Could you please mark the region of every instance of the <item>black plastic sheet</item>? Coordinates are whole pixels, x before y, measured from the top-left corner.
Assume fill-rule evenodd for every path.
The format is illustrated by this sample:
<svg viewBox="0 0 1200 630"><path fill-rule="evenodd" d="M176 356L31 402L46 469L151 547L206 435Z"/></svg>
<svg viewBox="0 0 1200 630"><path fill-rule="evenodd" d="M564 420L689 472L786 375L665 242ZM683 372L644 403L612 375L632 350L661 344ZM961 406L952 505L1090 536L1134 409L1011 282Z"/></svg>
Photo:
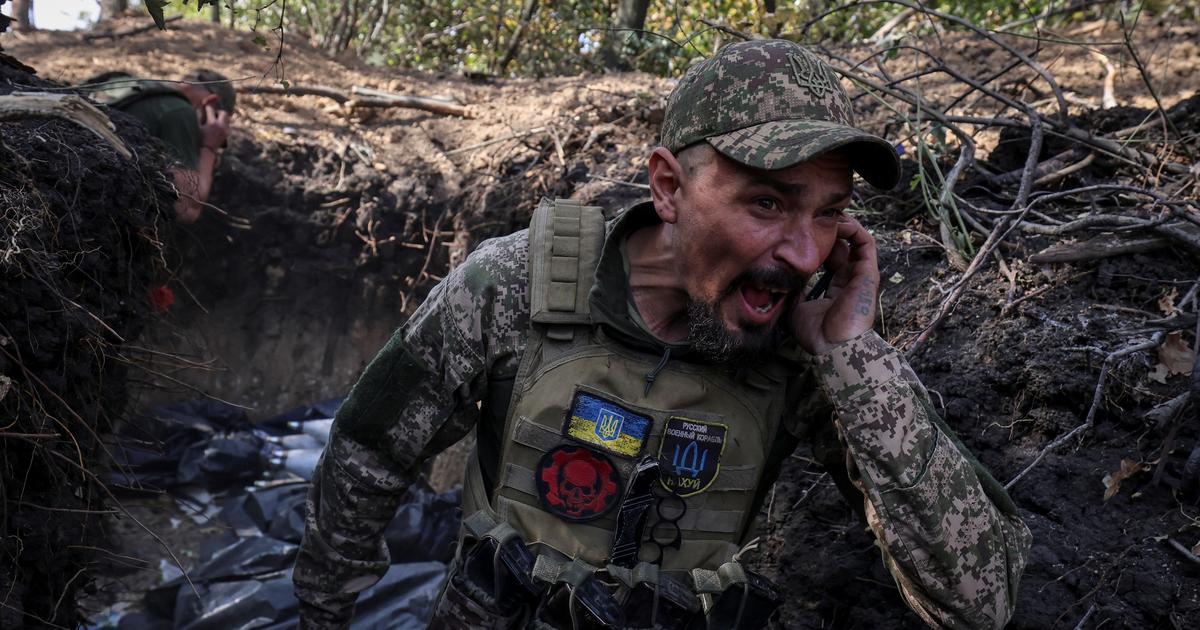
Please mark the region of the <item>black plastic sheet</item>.
<svg viewBox="0 0 1200 630"><path fill-rule="evenodd" d="M289 422L333 417L342 400L336 399L296 409L253 427L241 409L219 403L195 401L161 407L131 427L121 442L129 445L117 453L118 468L109 476L117 484L168 489L200 511L208 505L227 529L196 544L199 564L187 572L191 582L180 576L168 580L144 595L145 609L122 614L110 612L103 622L105 628L179 628L189 630L235 630L296 628L298 610L291 573L304 530L305 503L310 484L303 480L247 483L261 478L267 469L268 436L287 434ZM385 534L392 565L384 577L360 596L353 628L424 628L451 559L459 526L461 491L437 494L421 479L410 488Z"/></svg>
<svg viewBox="0 0 1200 630"><path fill-rule="evenodd" d="M182 630L247 630L254 628L273 630L289 630L298 626L298 603L294 595L291 570L262 579L228 582L200 587L200 598L189 590L180 590L173 626ZM360 595L351 630L397 629L401 630L425 628L446 574L446 565L435 562L393 564L381 580Z"/></svg>
<svg viewBox="0 0 1200 630"><path fill-rule="evenodd" d="M105 474L105 480L114 485L150 489L170 489L186 485L198 485L212 489L221 489L237 483L244 483L261 476L266 462L263 451L264 441L261 432L250 423L243 409L210 400L200 400L176 403L159 407L125 425L113 450L114 468Z"/></svg>

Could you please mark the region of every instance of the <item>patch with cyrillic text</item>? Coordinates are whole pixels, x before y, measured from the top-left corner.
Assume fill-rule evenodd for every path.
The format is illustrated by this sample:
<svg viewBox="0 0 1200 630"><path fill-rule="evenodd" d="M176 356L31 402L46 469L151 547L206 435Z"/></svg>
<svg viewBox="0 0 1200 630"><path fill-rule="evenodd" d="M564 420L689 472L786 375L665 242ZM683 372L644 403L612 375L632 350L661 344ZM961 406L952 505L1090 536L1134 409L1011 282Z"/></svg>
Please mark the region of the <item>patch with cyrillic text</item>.
<svg viewBox="0 0 1200 630"><path fill-rule="evenodd" d="M635 412L613 402L589 393L577 391L567 416L563 432L568 437L623 457L635 457L640 453L652 423L651 418Z"/></svg>
<svg viewBox="0 0 1200 630"><path fill-rule="evenodd" d="M692 496L706 490L719 475L720 461L728 431L727 425L701 421L680 417L672 417L667 420L659 450L660 480L665 488L682 497Z"/></svg>

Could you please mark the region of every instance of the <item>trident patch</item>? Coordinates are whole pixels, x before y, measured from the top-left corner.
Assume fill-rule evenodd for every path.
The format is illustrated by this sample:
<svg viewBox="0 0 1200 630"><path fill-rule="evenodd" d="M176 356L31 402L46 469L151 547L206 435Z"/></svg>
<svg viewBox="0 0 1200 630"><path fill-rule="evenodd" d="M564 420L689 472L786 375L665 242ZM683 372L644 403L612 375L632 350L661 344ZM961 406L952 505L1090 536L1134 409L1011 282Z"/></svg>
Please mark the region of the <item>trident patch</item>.
<svg viewBox="0 0 1200 630"><path fill-rule="evenodd" d="M658 455L662 486L681 497L688 497L704 491L710 486L719 474L721 456L728 431L727 425L699 421L681 417L671 417L666 423Z"/></svg>
<svg viewBox="0 0 1200 630"><path fill-rule="evenodd" d="M821 99L834 91L833 78L810 53L788 53L788 59L794 77L800 86L808 88L816 99Z"/></svg>

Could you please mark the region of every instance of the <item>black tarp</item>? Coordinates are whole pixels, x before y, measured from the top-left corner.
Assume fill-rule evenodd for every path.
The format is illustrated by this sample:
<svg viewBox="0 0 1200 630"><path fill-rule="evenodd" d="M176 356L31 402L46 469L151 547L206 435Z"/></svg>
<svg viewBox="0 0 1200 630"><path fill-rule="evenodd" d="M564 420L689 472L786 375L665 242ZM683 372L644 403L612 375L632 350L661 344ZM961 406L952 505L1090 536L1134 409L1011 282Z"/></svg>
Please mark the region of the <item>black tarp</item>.
<svg viewBox="0 0 1200 630"><path fill-rule="evenodd" d="M214 493L198 493L220 506L215 518L228 527L222 534L196 544L198 563L184 577L171 578L145 594L143 610L109 614L90 628L180 628L192 630L240 630L254 628L293 628L297 622L297 605L290 576L304 528L304 512L309 483L300 479L260 480L269 470L262 454L266 435L284 435L288 421L327 418L334 414L341 399L298 408L259 425L251 425L241 409L218 403L181 403L156 409L138 432L137 445L122 449L112 479L125 479L124 485L182 490L202 486ZM353 628L423 628L444 578L460 522L460 492L435 493L421 478L407 492L385 534L392 565L382 580L361 595Z"/></svg>

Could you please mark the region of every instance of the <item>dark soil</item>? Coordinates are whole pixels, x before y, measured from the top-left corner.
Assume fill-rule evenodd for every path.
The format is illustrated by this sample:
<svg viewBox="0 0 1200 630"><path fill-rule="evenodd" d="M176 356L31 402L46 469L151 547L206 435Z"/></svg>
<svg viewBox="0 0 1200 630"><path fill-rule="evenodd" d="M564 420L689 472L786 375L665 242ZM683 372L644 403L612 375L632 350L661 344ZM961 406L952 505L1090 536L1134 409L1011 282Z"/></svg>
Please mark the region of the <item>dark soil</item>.
<svg viewBox="0 0 1200 630"><path fill-rule="evenodd" d="M1089 437L1047 457L1010 491L1035 539L1021 586L1013 628L1073 627L1091 611L1085 627L1192 628L1200 624L1200 568L1166 543L1169 537L1193 546L1200 507L1193 479L1184 476L1184 463L1200 438L1193 414L1182 417L1169 454L1161 452L1170 429L1144 417L1148 409L1186 390L1188 377L1175 375L1164 385L1146 381L1154 358L1137 353L1116 365ZM1114 307L1152 313L1165 288L1185 290L1195 281L1196 265L1173 251L1117 258L1099 265L1040 267L1018 263L1017 297L1050 286L1000 317L1009 284L998 272L981 276L929 344L911 360L952 428L1003 484L1020 472L1047 442L1080 424L1087 413L1105 354L1127 345L1142 318ZM925 625L905 607L872 542L872 537L826 476L800 454L794 465L785 469L771 512L769 559L796 598L785 607L782 626L810 628L919 628ZM926 315L943 297L929 282L949 275L940 249L903 247L895 227L882 226L883 333L893 338L920 329ZM1155 486L1146 471L1126 480L1115 497L1105 502L1103 476L1118 470L1122 458L1153 464L1164 458L1162 482ZM898 272L904 279L888 287L886 280Z"/></svg>
<svg viewBox="0 0 1200 630"><path fill-rule="evenodd" d="M89 571L104 565L95 552L101 515L110 505L107 494L93 476L105 464L103 437L123 415L128 397L127 344L135 343L151 313L150 289L163 272L161 242L173 200L163 175L162 149L126 116L114 116L118 134L135 153L135 160L126 160L88 131L62 119L38 118L0 122L0 419L0 502L0 591L4 592L0 627L21 628L22 612L41 623L74 626L78 618L74 594L90 585ZM42 87L50 85L0 61L0 95L12 92L11 82Z"/></svg>

